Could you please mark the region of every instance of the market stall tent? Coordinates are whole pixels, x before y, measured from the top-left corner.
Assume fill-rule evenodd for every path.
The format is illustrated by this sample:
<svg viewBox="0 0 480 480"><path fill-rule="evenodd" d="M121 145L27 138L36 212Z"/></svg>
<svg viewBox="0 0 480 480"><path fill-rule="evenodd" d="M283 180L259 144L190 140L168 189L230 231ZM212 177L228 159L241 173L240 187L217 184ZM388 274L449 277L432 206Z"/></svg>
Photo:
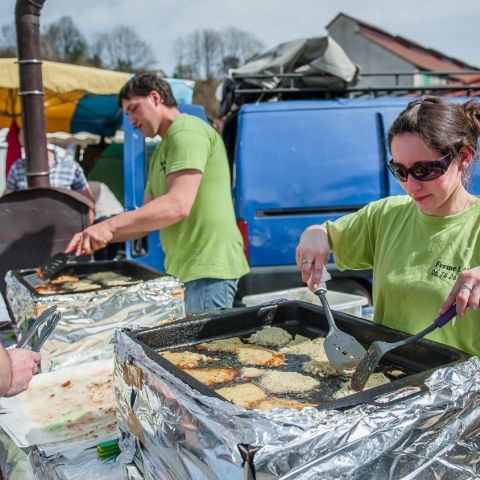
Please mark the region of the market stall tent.
<svg viewBox="0 0 480 480"><path fill-rule="evenodd" d="M90 67L47 61L42 64L43 83L45 96L44 100L47 132L61 131L74 133L84 131L104 136L112 136L121 124L121 112L118 106L116 95L132 74ZM0 62L0 127L10 127L13 118L21 126L21 103L18 93L19 81L18 66L16 58L2 58Z"/></svg>

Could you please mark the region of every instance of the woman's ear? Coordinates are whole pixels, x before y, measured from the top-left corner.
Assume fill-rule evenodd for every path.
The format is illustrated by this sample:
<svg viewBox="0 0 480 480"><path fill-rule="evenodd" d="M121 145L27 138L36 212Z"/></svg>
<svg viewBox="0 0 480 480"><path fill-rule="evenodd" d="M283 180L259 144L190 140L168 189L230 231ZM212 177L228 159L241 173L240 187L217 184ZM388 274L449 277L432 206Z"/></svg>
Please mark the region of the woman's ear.
<svg viewBox="0 0 480 480"><path fill-rule="evenodd" d="M463 172L465 172L469 167L471 162L472 162L474 155L474 153L471 148L465 145L460 148L458 156L459 158L459 170Z"/></svg>

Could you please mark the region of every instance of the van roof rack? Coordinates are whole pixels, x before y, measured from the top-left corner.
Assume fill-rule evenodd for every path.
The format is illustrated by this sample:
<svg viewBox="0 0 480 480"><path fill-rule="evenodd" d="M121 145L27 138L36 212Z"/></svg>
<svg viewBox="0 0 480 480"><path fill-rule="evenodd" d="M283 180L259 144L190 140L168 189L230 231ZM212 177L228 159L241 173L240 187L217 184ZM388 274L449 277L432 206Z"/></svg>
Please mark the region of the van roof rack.
<svg viewBox="0 0 480 480"><path fill-rule="evenodd" d="M350 86L338 81L338 86L326 85L321 84L322 76L307 76L301 73L262 73L246 74L232 73L232 79L234 86L232 93L237 103L252 102L257 102L277 96L289 98L324 98L395 95L400 96L417 93L428 93L443 94L462 93L467 96L480 94L480 70L430 71L420 71L414 72L389 72L367 73L359 74L356 86ZM379 79L388 79L393 80L384 84L377 84ZM411 85L401 84L408 77L412 78ZM474 77L471 83L463 83L469 76ZM366 82L373 79L372 86ZM256 99L251 99L258 95Z"/></svg>

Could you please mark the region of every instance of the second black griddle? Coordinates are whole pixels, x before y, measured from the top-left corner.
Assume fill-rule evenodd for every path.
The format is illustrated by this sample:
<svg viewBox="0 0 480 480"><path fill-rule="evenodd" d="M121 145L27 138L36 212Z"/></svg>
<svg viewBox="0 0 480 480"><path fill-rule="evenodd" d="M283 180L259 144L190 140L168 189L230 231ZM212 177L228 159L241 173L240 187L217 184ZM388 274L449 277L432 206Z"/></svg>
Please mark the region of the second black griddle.
<svg viewBox="0 0 480 480"><path fill-rule="evenodd" d="M225 386L220 384L208 386L193 377L164 358L158 353L164 350L182 350L197 351L194 345L214 340L236 337L246 337L268 325L280 327L293 335L301 335L312 339L325 336L328 331L328 323L321 307L300 301L282 301L268 305L218 310L188 317L175 323L134 332L126 331L132 340L139 344L148 356L158 364L193 388L205 395L221 398L214 390ZM456 349L427 340L421 340L413 344L396 350L385 356L379 366L380 370L387 372L398 369L404 372L404 377L383 385L336 400L332 400L332 394L343 381L341 377L333 377L322 395L320 388L306 396L297 397L289 394L288 398L308 402L317 403L319 409L345 409L364 403L376 403L376 399L387 395L402 389L413 394L424 388L424 380L438 368L466 360L469 356ZM392 342L407 338L408 334L375 324L369 321L340 312L333 312L338 327L357 338L365 347L375 340ZM284 368L288 371L292 366L289 360ZM290 361L296 362L306 360L297 358ZM295 371L299 371L298 364L294 364Z"/></svg>

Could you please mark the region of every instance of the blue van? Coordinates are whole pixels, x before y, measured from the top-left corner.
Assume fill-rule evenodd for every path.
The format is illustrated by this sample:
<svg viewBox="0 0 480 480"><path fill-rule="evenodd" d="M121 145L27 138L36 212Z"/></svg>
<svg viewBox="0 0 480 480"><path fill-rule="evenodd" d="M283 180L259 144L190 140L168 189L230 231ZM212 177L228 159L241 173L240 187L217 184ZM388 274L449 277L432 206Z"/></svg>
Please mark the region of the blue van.
<svg viewBox="0 0 480 480"><path fill-rule="evenodd" d="M391 195L404 193L395 178L388 173L387 164L389 157L387 133L392 122L411 99L407 97L382 97L324 100L293 100L243 105L237 113L234 135L229 135L226 141L232 168L232 189L237 220L244 239L251 271L240 283L239 296L298 286L302 283L295 265L295 249L302 231L311 224L324 222L357 210L372 201ZM366 295L370 289L370 273L355 271L339 272L333 263L328 266L333 278L329 285L332 289ZM139 182L138 171L143 169L138 162L133 163L134 155L126 153L124 157L131 167L125 169L125 182L130 185L130 194L137 198L136 204L127 204L128 208L133 208L143 196L143 180ZM160 248L157 234L151 234L146 255L137 255L130 247L129 258L160 268ZM472 192L480 193L480 176L473 174ZM453 97L452 101L464 101L467 99Z"/></svg>

